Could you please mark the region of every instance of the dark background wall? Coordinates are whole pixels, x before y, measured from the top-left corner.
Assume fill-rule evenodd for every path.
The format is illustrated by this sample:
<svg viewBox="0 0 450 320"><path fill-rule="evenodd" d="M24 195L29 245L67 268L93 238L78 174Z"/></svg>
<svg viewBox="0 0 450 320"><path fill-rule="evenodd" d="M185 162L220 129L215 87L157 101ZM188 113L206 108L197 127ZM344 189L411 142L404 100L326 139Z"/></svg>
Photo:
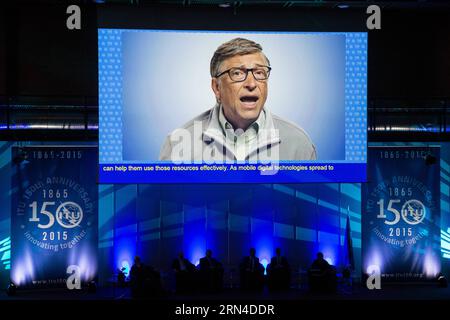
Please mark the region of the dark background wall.
<svg viewBox="0 0 450 320"><path fill-rule="evenodd" d="M66 20L69 15L66 12L67 4L19 3L2 4L1 12L4 16L0 33L0 48L6 52L3 56L2 74L6 79L4 86L3 93L13 98L13 102L22 103L63 104L86 105L86 99L96 102L97 88L97 52L96 11L94 6L82 5L82 30L67 30L66 25Z"/></svg>
<svg viewBox="0 0 450 320"><path fill-rule="evenodd" d="M449 10L422 10L418 9L382 11L382 30L369 32L369 64L368 69L369 85L368 89L369 99L388 98L401 98L411 101L418 101L423 98L446 97L450 96L450 41L450 17Z"/></svg>
<svg viewBox="0 0 450 320"><path fill-rule="evenodd" d="M97 25L101 27L181 29L262 30L296 31L367 31L365 7L344 9L325 7L314 7L248 6L244 4L238 8L222 8L216 6L148 5L112 4L108 3L98 5L82 3L82 30L68 30L65 25L67 4L41 1L36 3L23 2L2 4L0 30L0 94L21 98L33 103L41 100L24 97L46 96L45 102L62 103L80 105L89 101L96 105L97 87ZM382 30L369 31L369 59L368 86L369 101L384 98L399 98L418 101L425 98L450 97L450 10L446 8L413 8L398 9L388 7L382 10Z"/></svg>

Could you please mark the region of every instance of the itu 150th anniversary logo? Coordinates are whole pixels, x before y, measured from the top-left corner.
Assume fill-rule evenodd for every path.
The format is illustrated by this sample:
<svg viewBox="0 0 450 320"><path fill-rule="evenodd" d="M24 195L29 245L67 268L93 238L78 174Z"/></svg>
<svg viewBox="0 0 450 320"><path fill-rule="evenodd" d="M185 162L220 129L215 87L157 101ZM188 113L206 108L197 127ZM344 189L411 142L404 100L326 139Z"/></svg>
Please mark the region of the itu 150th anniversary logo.
<svg viewBox="0 0 450 320"><path fill-rule="evenodd" d="M16 215L20 222L20 227L26 240L40 249L56 252L73 248L86 236L89 228L94 223L90 219L96 216L93 214L94 204L87 190L73 179L60 176L52 176L35 182L28 186L24 191L17 207Z"/></svg>
<svg viewBox="0 0 450 320"><path fill-rule="evenodd" d="M433 217L432 214L436 208L435 201L432 196L432 192L428 188L423 182L412 176L393 176L389 179L384 180L374 187L370 192L367 200L365 213L368 217L372 232L379 238L388 244L397 247L403 247L413 245L427 237L428 233L427 227L424 225L426 221L432 222Z"/></svg>

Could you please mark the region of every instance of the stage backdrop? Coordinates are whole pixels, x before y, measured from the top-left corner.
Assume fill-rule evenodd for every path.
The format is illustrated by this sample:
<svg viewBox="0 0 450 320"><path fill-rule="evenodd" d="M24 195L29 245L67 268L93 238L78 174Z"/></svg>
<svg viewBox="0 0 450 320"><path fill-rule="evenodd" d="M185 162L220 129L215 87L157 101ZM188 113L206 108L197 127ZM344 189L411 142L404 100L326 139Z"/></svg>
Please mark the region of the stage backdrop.
<svg viewBox="0 0 450 320"><path fill-rule="evenodd" d="M12 152L12 195L11 238L12 243L11 262L11 279L14 284L23 287L43 287L66 286L66 281L70 275L80 274L81 283L95 280L97 270L98 210L96 177L97 147L55 146L39 146L37 147L13 147Z"/></svg>
<svg viewBox="0 0 450 320"><path fill-rule="evenodd" d="M370 147L368 159L368 183L362 185L362 244L363 274L371 264L378 266L381 272L382 281L410 281L430 279L435 279L441 270L440 251L440 147Z"/></svg>

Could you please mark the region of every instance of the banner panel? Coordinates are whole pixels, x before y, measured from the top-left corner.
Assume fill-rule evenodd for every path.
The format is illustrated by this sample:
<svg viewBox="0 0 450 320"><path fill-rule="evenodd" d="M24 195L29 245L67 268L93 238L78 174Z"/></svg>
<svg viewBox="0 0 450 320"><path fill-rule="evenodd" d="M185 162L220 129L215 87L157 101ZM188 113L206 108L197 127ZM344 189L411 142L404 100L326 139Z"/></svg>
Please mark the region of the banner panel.
<svg viewBox="0 0 450 320"><path fill-rule="evenodd" d="M95 280L97 269L98 216L98 188L96 183L97 157L97 147L62 146L12 147L12 165L13 169L12 184L12 201L11 234L12 247L11 258L11 279L14 284L23 287L53 287L66 286L67 279L72 287L84 282Z"/></svg>
<svg viewBox="0 0 450 320"><path fill-rule="evenodd" d="M430 279L435 279L441 270L440 247L440 147L370 147L368 161L368 183L362 185L362 244L363 274L370 270L380 269L381 279L389 281L410 281Z"/></svg>

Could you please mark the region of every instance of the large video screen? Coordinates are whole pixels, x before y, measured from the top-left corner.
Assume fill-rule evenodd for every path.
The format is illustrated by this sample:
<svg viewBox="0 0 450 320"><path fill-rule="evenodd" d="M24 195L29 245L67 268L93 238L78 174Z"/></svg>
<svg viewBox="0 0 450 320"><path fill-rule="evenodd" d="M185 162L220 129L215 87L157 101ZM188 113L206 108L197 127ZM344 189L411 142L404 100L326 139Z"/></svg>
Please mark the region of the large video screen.
<svg viewBox="0 0 450 320"><path fill-rule="evenodd" d="M366 182L367 134L367 33L361 32L253 32L164 30L98 29L99 87L99 183L238 183Z"/></svg>

